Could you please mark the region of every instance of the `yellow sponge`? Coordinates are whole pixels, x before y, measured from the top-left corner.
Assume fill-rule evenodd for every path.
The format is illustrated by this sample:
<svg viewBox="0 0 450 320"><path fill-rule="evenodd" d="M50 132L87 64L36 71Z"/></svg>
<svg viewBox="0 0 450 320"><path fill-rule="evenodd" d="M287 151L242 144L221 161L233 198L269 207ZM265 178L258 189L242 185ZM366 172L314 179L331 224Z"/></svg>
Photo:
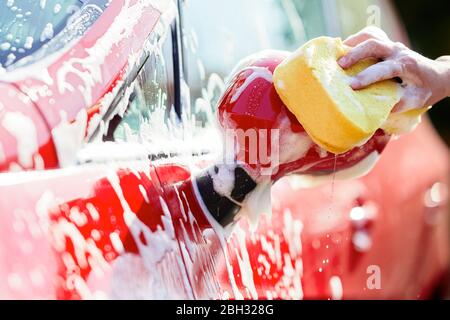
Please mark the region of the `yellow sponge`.
<svg viewBox="0 0 450 320"><path fill-rule="evenodd" d="M399 100L400 96L400 86L394 81L390 80L379 82L361 90L353 90L349 85L351 77L373 64L375 60L367 59L344 71L336 61L350 49L339 38L319 37L308 42L290 56L275 69L274 76L274 84L278 94L286 106L296 117L313 140L324 149L336 154L343 153L368 140L373 134L387 119L392 109Z"/></svg>
<svg viewBox="0 0 450 320"><path fill-rule="evenodd" d="M402 112L391 113L388 118L381 127L383 130L389 134L393 134L397 135L407 133L411 131L420 123L422 115L432 107L431 106L418 109L414 109Z"/></svg>

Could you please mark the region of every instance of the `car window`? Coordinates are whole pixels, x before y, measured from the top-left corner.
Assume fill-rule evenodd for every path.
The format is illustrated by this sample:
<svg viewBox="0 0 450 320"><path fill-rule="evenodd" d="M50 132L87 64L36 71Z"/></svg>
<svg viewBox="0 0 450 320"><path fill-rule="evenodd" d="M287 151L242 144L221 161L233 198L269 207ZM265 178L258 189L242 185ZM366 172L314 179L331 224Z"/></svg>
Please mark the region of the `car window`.
<svg viewBox="0 0 450 320"><path fill-rule="evenodd" d="M107 4L108 0L96 0L92 1L84 0L5 0L0 3L0 20L2 24L0 28L0 67L5 68L11 66L25 57L30 57L32 54L40 49L44 49L52 42L52 51L62 48L70 40L79 35L79 30L71 30L63 36L64 40L59 45L55 45L56 42L51 40L59 35L67 25L70 25L73 20L79 18L82 13L82 18L91 23L77 24L78 28L81 25L87 26L92 24L98 17ZM45 54L51 53L47 49Z"/></svg>
<svg viewBox="0 0 450 320"><path fill-rule="evenodd" d="M215 105L224 87L224 80L240 60L249 55L265 49L294 50L309 39L322 35L327 34L327 28L322 1L292 0L250 0L246 1L236 0L191 0L183 2L182 7L185 73L186 80L190 89L192 110L196 117L203 125L209 121L214 121L214 113Z"/></svg>
<svg viewBox="0 0 450 320"><path fill-rule="evenodd" d="M124 108L125 112L114 117L109 125L108 132L103 139L106 141L116 141L121 142L133 140L144 140L148 142L152 141L151 132L156 124L159 128L167 122L173 109L174 101L174 65L172 49L173 42L171 32L169 27L164 34L160 34L154 33L149 41L148 48L149 55L133 82L124 95L122 101L118 104L126 104Z"/></svg>

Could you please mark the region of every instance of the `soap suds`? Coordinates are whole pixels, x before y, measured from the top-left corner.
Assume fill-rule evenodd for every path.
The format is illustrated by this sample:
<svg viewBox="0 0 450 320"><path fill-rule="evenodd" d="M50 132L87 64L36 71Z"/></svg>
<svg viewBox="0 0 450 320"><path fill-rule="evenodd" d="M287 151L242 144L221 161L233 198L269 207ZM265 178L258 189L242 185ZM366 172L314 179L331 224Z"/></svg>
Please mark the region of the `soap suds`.
<svg viewBox="0 0 450 320"><path fill-rule="evenodd" d="M87 112L83 108L77 115L74 121L71 123L67 121L67 117L65 112L61 110L61 122L56 127L52 129L52 135L55 145L60 166L64 167L75 164L78 152L83 144L87 123Z"/></svg>
<svg viewBox="0 0 450 320"><path fill-rule="evenodd" d="M238 225L234 229L234 235L236 235L238 246L239 247L235 248L236 253L240 270L241 278L243 285L248 289L250 294L250 298L256 300L258 299L258 294L255 287L253 271L250 262L246 244L246 234Z"/></svg>
<svg viewBox="0 0 450 320"><path fill-rule="evenodd" d="M244 69L240 72L244 72L248 70L252 70L252 73L247 77L246 78L243 84L237 88L237 89L233 95L230 100L230 103L233 103L237 101L237 100L249 85L255 80L259 78L261 78L265 80L270 83L274 82L273 81L273 76L269 69L265 67L249 67Z"/></svg>
<svg viewBox="0 0 450 320"><path fill-rule="evenodd" d="M283 81L282 80L278 80L277 82L277 86L282 89L286 88L285 87L285 85Z"/></svg>
<svg viewBox="0 0 450 320"><path fill-rule="evenodd" d="M343 290L342 283L340 277L336 276L332 276L329 281L330 288L333 301L334 300L342 300L343 296Z"/></svg>
<svg viewBox="0 0 450 320"><path fill-rule="evenodd" d="M283 234L284 238L288 245L290 256L293 258L300 256L302 252L302 248L301 235L303 228L303 224L300 220L292 218L292 214L289 208L286 208L283 215L284 225L283 230Z"/></svg>
<svg viewBox="0 0 450 320"><path fill-rule="evenodd" d="M354 247L356 251L361 252L365 252L369 250L372 246L372 240L368 232L364 230L357 230L353 235L351 240Z"/></svg>
<svg viewBox="0 0 450 320"><path fill-rule="evenodd" d="M303 158L311 147L313 146L313 142L309 136L305 132L295 133L291 131L290 125L288 120L284 118L279 125L279 129L286 132L280 133L279 160L280 164L284 164Z"/></svg>
<svg viewBox="0 0 450 320"><path fill-rule="evenodd" d="M214 168L211 168L209 172L212 178L214 190L220 195L229 197L231 194L234 187L234 177L235 165L224 166L226 165L221 165L216 167L218 171L215 174Z"/></svg>
<svg viewBox="0 0 450 320"><path fill-rule="evenodd" d="M226 240L229 236L221 225L210 215L209 211L203 202L197 184L194 182L192 183L193 189L197 199L199 200L199 204L206 217L208 221L213 227L218 237L221 249L224 255L225 261L225 265L227 273L233 293L235 300L243 300L243 297L238 287L237 286L233 271L233 267L230 262L227 246L227 242Z"/></svg>
<svg viewBox="0 0 450 320"><path fill-rule="evenodd" d="M237 219L244 217L248 220L251 230L255 231L258 225L259 218L261 214L265 214L269 219L272 215L271 192L272 181L268 179L259 182L254 190L247 196L242 204L242 208L237 215L236 218Z"/></svg>
<svg viewBox="0 0 450 320"><path fill-rule="evenodd" d="M315 48L314 46L310 46L306 48L305 53L305 57L308 64L309 65L313 64L312 63L312 60L315 52Z"/></svg>
<svg viewBox="0 0 450 320"><path fill-rule="evenodd" d="M143 197L145 202L147 203L151 203L150 202L148 198L147 192L142 184L140 184L139 187L139 189Z"/></svg>
<svg viewBox="0 0 450 320"><path fill-rule="evenodd" d="M310 188L318 186L328 182L334 177L337 180L346 180L355 179L363 176L370 172L377 162L380 156L378 152L374 151L362 160L353 166L349 168L340 170L330 174L324 175L302 174L293 175L288 177L291 183L297 188ZM317 164L318 163L314 163L299 170L300 174L303 171L308 169Z"/></svg>
<svg viewBox="0 0 450 320"><path fill-rule="evenodd" d="M384 123L381 128L390 134L397 135L405 134L411 132L420 124L422 119L421 115L413 115L415 116L410 115L406 112L402 113L391 113L388 118Z"/></svg>
<svg viewBox="0 0 450 320"><path fill-rule="evenodd" d="M139 20L146 7L150 5L150 2L139 0L131 6L131 0L127 0L119 13L115 18L113 22L104 35L90 47L85 49L88 54L86 58L71 58L62 66L58 70L56 75L59 93L63 94L67 91L74 91L75 88L66 80L70 74L77 77L81 80L81 84L77 88L83 95L86 105L92 105L92 90L96 83L101 82L102 78L101 67L106 58L110 53L113 47L119 44L123 39L131 36L135 26Z"/></svg>
<svg viewBox="0 0 450 320"><path fill-rule="evenodd" d="M34 154L38 152L38 144L36 128L34 122L27 116L20 112L7 112L3 117L1 125L16 139L17 145L18 162L25 168L31 168L33 165L33 158Z"/></svg>
<svg viewBox="0 0 450 320"><path fill-rule="evenodd" d="M114 281L114 289L111 294L114 298L128 298L139 286L133 289L128 287L130 282L135 284L139 281L141 283L146 283L140 292L140 299L161 299L174 298L193 299L192 293L189 289L186 292L180 291L180 285L178 281L182 281L184 288L190 288L189 282L186 273L182 259L177 249L178 247L174 228L169 210L164 200L160 197L160 202L164 215L161 217L162 225L158 225L154 232L138 218L138 217L131 209L123 194L120 184L119 178L115 172L108 173L108 180L113 188L122 206L124 220L130 231L137 246L139 251L139 256L137 260L134 256L123 255L118 257L115 263L120 265L127 272L115 272ZM129 260L135 260L132 264ZM128 290L122 290L124 286Z"/></svg>

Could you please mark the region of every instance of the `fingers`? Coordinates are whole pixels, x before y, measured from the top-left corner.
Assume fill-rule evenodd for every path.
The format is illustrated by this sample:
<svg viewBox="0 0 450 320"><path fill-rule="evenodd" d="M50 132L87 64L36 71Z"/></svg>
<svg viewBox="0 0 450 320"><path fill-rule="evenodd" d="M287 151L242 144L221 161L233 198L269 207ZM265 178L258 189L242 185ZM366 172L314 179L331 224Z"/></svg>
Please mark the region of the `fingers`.
<svg viewBox="0 0 450 320"><path fill-rule="evenodd" d="M379 81L390 79L397 77L401 77L403 73L403 68L401 64L393 60L388 60L373 65L359 73L359 74L352 79L350 84L352 88L356 90L361 89Z"/></svg>
<svg viewBox="0 0 450 320"><path fill-rule="evenodd" d="M359 61L368 58L384 59L392 55L393 51L393 47L391 43L375 39L369 39L352 48L346 55L342 57L338 60L338 64L343 68L348 68L350 67Z"/></svg>
<svg viewBox="0 0 450 320"><path fill-rule="evenodd" d="M374 39L386 41L388 38L385 32L379 28L372 26L370 26L363 29L357 33L347 38L344 42L344 44L348 45L353 47L361 43L370 39Z"/></svg>

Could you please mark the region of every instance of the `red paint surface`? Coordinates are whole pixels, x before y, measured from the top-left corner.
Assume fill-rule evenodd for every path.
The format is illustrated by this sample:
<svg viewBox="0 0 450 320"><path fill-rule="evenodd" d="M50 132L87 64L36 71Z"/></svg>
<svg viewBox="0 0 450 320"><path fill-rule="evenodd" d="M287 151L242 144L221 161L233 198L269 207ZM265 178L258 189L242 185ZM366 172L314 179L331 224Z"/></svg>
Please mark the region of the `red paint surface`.
<svg viewBox="0 0 450 320"><path fill-rule="evenodd" d="M336 181L332 190L330 183L311 189L300 189L289 179L280 179L272 189L273 202L272 217L263 217L255 234L249 231L244 220L238 224L245 233L245 241L258 298L287 297L299 293L291 284L289 265L301 267L301 284L304 298L331 298L330 278L337 275L342 281L344 298L428 298L443 280L449 261L448 232L448 198L443 196L440 202L430 206L423 200L437 181L448 188L449 153L426 120L416 131L389 143L374 170L364 178L342 182ZM115 273L107 274L101 279L95 275L95 261L89 258L96 252L113 269L116 261L124 254L142 255L124 220L124 207L107 176L116 175L128 206L151 231L159 229L167 232L160 223L165 214L160 199L168 206L177 246L172 256L182 258L182 268L172 263L168 270L178 284L178 293L195 298L208 297L208 284L213 284L214 298L219 298L226 291L234 298L218 235L211 227L193 192L188 169L176 164L155 164L143 161L109 167L88 165L51 171L14 174L2 173L0 179L0 279L0 298L51 298L74 299L83 296L76 284L80 278L90 291L100 290L109 292ZM77 91L54 99L65 102L51 108L48 98L40 98L33 103L20 98L21 94L11 86L1 84L1 102L7 111L20 111L33 120L38 132L39 150L47 169L57 166L56 155L49 130L59 123L59 111L64 109L72 120L82 108L89 109ZM148 10L136 29L136 34L117 47L102 67L103 80L93 90L93 106L107 92L111 90L126 64L128 54L139 47L152 28L158 14L153 10ZM263 109L256 108L250 118L246 116L241 102L224 106L236 122L245 127L271 128L276 114L284 111L293 123L294 132L303 130L279 103L271 88L259 81ZM86 50L111 24L124 1L114 1L108 11L83 40L48 68L51 75L63 61L75 55L85 56ZM238 257L244 255L234 234L228 245L228 252L238 290L244 298L253 297L244 283ZM0 139L6 155L0 170L7 170L10 163L17 161L17 149L14 139L0 126ZM285 214L292 217L290 225L301 221L303 231L294 241L301 242L301 250L295 254L290 253L286 233ZM369 290L366 285L369 265L378 265L382 271L381 290ZM357 252L351 242L355 232L363 230L370 235L372 246L365 252ZM364 223L356 225L349 218L350 211L355 205L370 209L376 213ZM63 236L62 247L56 239L59 234L58 223L67 223L74 228L74 233ZM111 232L116 232L124 244L124 252L115 251L110 238ZM279 256L272 260L263 243L280 248ZM70 211L76 208L86 220L79 226ZM77 253L73 243L86 240L91 246ZM330 170L331 159L313 170ZM100 216L96 220L87 208L94 207ZM24 80L19 87L35 84L37 80ZM312 150L303 161L318 159ZM270 267L268 274L260 256L264 256ZM148 200L141 194L140 185L144 188ZM367 143L373 149L385 147ZM180 275L186 275L187 282L180 281ZM344 157L338 168L346 167ZM151 274L158 266L148 266Z"/></svg>

